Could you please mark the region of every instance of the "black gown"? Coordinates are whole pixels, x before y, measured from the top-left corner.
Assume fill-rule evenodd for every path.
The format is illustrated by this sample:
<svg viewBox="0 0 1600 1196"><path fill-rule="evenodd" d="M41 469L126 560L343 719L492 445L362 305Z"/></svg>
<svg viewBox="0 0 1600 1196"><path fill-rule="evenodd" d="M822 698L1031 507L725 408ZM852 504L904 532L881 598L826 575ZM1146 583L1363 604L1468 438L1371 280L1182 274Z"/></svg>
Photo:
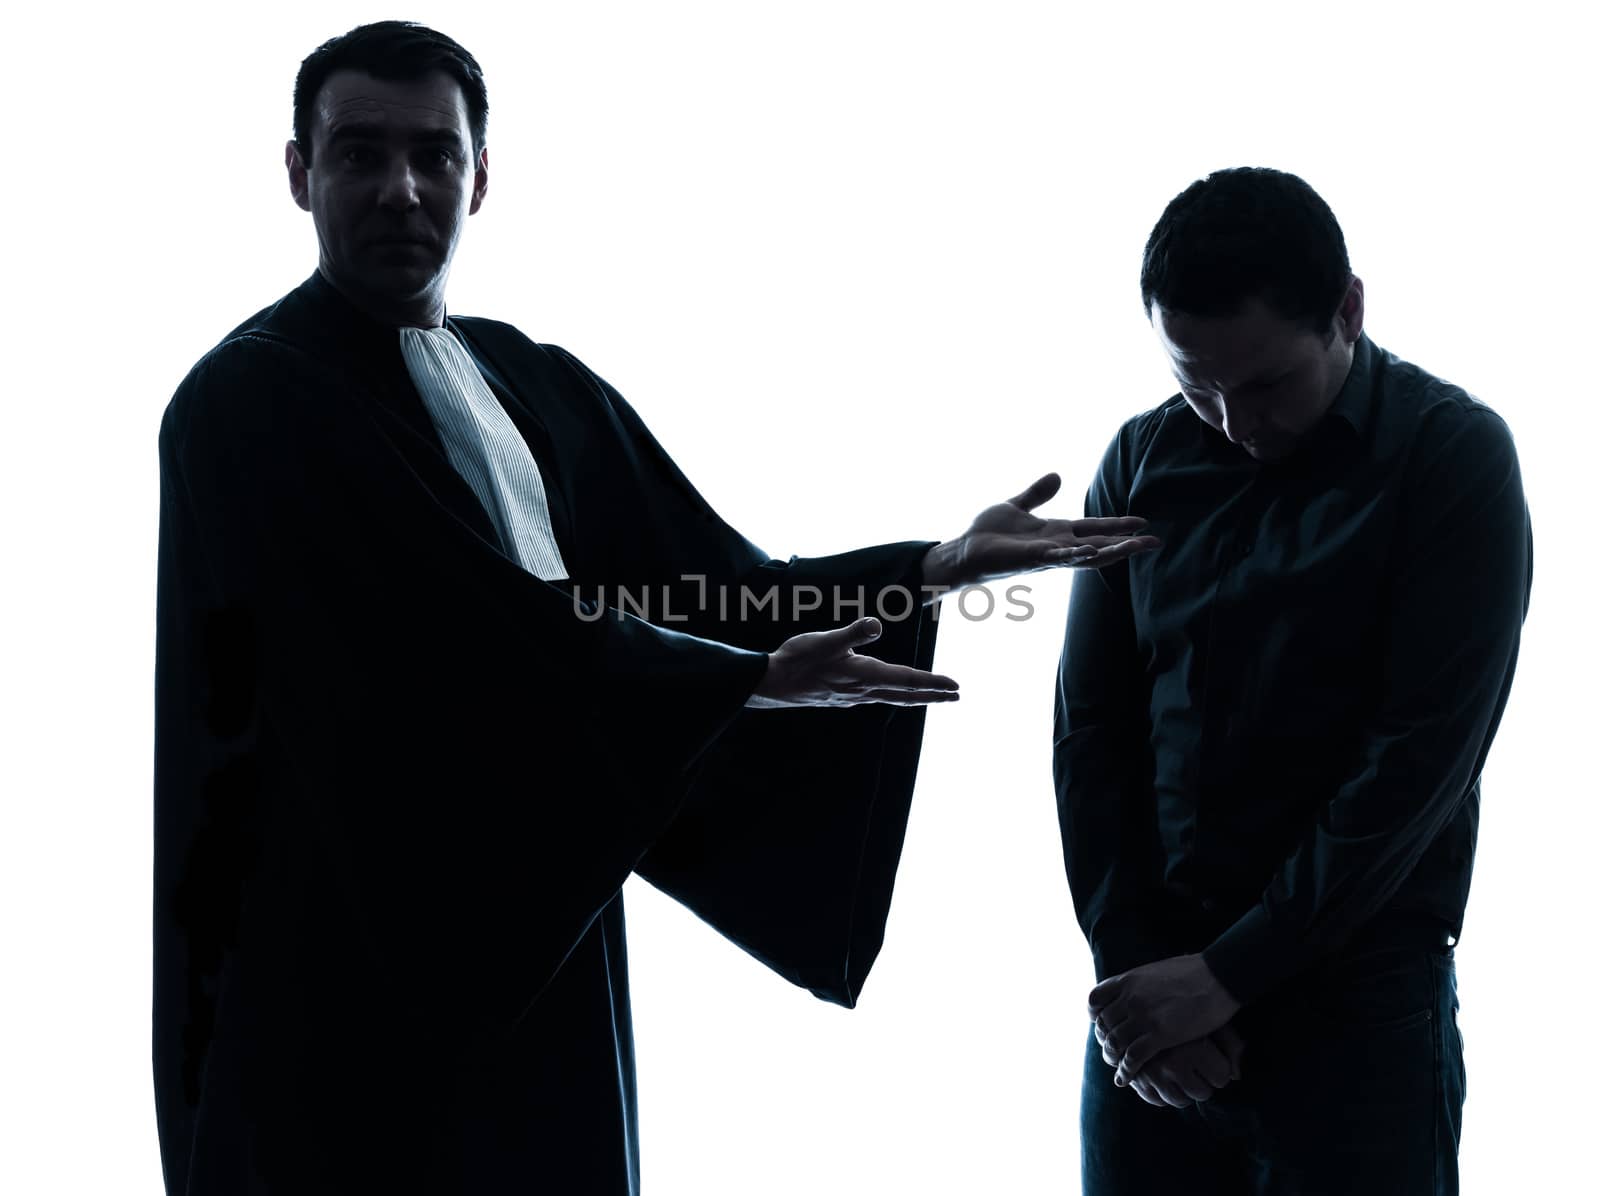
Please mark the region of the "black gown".
<svg viewBox="0 0 1600 1196"><path fill-rule="evenodd" d="M723 522L689 484L621 396L570 355L492 319L448 317L527 442L543 475L558 544L577 589L536 579L508 558L482 505L451 465L404 367L395 328L369 320L318 274L232 331L187 374L162 418L156 697L153 1067L163 1169L168 1193L624 1193L638 1190L636 1106L620 886L637 871L780 974L828 1000L852 1006L880 946L914 781L924 715L915 709L744 711L770 651L791 633L835 625L828 609L794 618L796 587L918 587L925 541L889 545L823 558L771 560ZM872 655L929 668L936 627L929 607L885 625ZM671 597L656 623L597 611L600 585ZM738 621L738 586L779 600Z"/></svg>

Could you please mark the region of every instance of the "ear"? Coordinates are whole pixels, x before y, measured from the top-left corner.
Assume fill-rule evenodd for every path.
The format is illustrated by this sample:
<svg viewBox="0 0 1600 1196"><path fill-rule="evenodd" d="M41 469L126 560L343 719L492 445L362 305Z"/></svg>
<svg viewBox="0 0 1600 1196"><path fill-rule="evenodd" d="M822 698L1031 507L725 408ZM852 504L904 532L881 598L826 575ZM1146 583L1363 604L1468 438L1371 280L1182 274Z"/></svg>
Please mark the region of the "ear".
<svg viewBox="0 0 1600 1196"><path fill-rule="evenodd" d="M479 209L486 194L488 182L488 150L486 145L480 153L477 166L474 175L474 181L472 197L469 208L469 214L475 214Z"/></svg>
<svg viewBox="0 0 1600 1196"><path fill-rule="evenodd" d="M302 159L296 142L292 139L285 144L285 165L288 173L291 195L299 207L308 212L311 210L308 189L307 169Z"/></svg>
<svg viewBox="0 0 1600 1196"><path fill-rule="evenodd" d="M1342 340L1352 345L1358 340L1364 325L1364 284L1360 278L1352 274L1350 282L1335 318L1335 324Z"/></svg>

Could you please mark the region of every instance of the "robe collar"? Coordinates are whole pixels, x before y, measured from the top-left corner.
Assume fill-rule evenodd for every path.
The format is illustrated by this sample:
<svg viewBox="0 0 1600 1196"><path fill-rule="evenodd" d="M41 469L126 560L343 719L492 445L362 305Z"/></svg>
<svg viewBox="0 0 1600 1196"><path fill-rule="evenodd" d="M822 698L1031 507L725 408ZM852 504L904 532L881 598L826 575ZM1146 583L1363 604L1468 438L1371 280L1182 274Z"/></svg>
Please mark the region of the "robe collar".
<svg viewBox="0 0 1600 1196"><path fill-rule="evenodd" d="M325 359L335 361L359 360L363 367L374 372L384 383L411 385L400 349L399 326L375 319L354 304L317 270L281 301L267 319L266 325ZM465 338L446 310L444 326L451 329L459 340Z"/></svg>

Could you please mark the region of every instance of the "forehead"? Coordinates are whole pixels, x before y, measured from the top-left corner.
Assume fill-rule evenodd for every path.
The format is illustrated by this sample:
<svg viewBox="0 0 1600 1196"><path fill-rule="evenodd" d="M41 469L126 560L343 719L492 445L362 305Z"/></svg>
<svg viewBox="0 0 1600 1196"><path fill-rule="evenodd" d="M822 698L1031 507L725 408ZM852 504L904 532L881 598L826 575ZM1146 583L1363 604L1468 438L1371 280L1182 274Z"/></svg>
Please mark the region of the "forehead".
<svg viewBox="0 0 1600 1196"><path fill-rule="evenodd" d="M320 127L326 136L335 136L343 129L355 126L401 134L454 128L465 139L469 127L465 99L459 83L443 71L434 71L414 80L380 80L364 72L345 69L332 72L319 90L313 111L313 133Z"/></svg>
<svg viewBox="0 0 1600 1196"><path fill-rule="evenodd" d="M1253 299L1235 315L1220 317L1198 317L1164 310L1158 303L1152 306L1152 323L1177 375L1199 381L1216 381L1235 384L1252 380L1257 374L1292 365L1312 339L1302 328L1278 315L1258 299Z"/></svg>

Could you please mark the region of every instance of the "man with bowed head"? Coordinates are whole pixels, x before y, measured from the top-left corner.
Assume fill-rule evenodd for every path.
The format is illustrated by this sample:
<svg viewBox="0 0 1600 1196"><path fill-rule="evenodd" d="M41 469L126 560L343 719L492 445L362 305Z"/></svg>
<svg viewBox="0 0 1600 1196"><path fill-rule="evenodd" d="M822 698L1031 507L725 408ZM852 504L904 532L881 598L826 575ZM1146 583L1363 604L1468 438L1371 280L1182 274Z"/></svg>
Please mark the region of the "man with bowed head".
<svg viewBox="0 0 1600 1196"><path fill-rule="evenodd" d="M1181 527L1162 552L1074 580L1056 701L1055 782L1068 879L1096 969L1081 1103L1084 1189L1089 1195L1171 1193L1454 1193L1465 1078L1452 953L1462 927L1478 824L1480 772L1508 697L1531 586L1532 542L1516 453L1505 421L1475 397L1376 346L1364 332L1364 292L1330 208L1302 179L1272 169L1216 171L1171 200L1146 244L1141 282L1145 306L1180 393L1122 425L1090 486L1085 511L1138 513L1157 536Z"/></svg>
<svg viewBox="0 0 1600 1196"><path fill-rule="evenodd" d="M494 320L448 314L443 290L463 224L488 192L487 95L477 61L453 40L417 24L382 21L328 41L301 64L286 164L292 198L313 217L320 259L307 281L230 331L186 376L162 418L155 787L154 1073L164 1178L169 1193L635 1192L640 1182L621 884L635 871L677 898L781 975L828 1000L852 1006L881 943L928 704L956 699L955 682L932 672L933 595L1026 570L1111 564L1156 546L1137 519L1047 520L1031 514L1060 484L1049 474L948 542L905 542L785 563L760 552L711 510L620 395L570 354ZM833 625L832 606L899 587L925 596L908 617ZM584 605L581 588L668 595L673 627Z"/></svg>

